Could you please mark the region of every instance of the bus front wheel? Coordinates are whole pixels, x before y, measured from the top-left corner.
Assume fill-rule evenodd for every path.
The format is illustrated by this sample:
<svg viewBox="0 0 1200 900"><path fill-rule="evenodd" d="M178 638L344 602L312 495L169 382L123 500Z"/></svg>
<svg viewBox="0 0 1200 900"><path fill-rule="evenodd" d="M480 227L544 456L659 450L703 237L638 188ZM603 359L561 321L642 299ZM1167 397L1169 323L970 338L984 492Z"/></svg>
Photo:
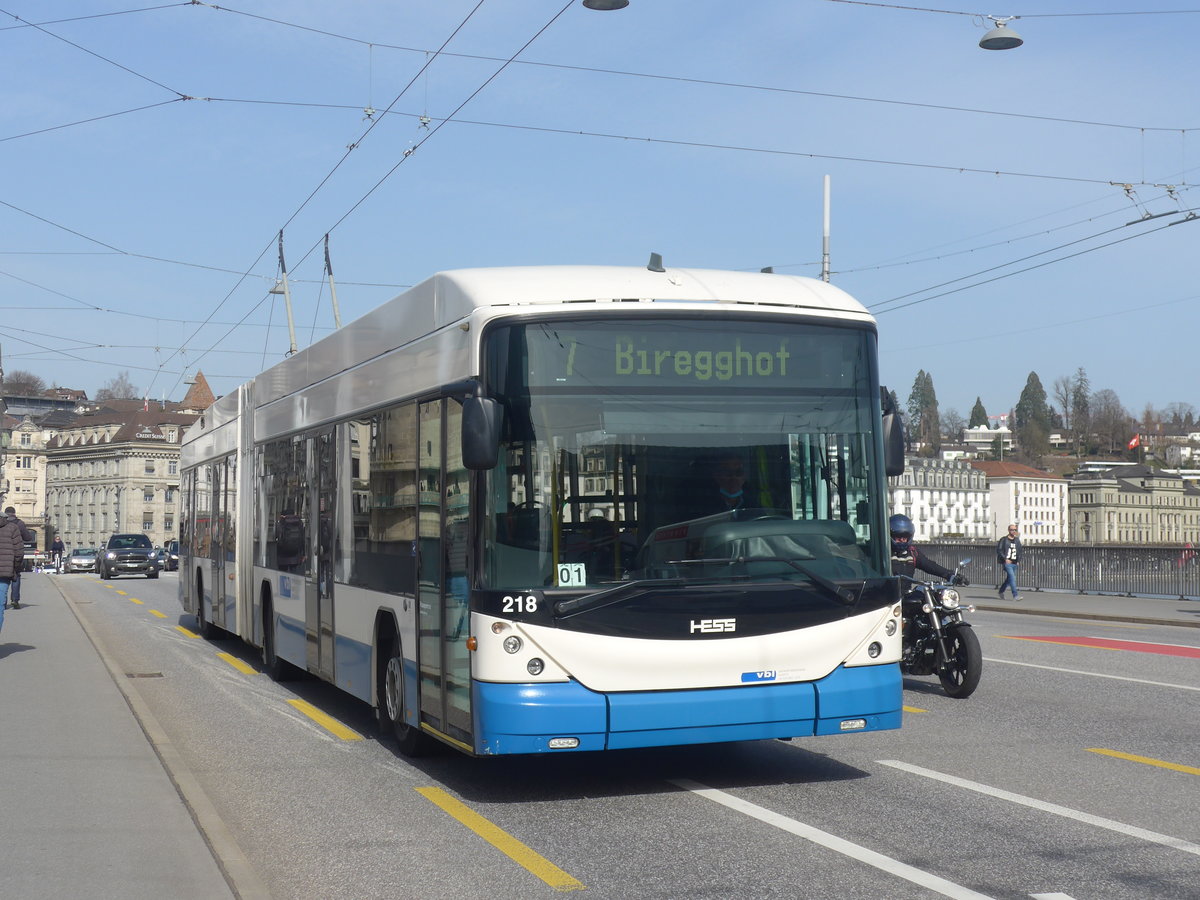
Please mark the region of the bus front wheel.
<svg viewBox="0 0 1200 900"><path fill-rule="evenodd" d="M405 720L404 697L404 663L397 644L393 643L388 648L386 660L381 667L378 689L379 717L381 726L395 738L399 750L404 756L417 757L428 755L434 748L434 742L417 727L411 725Z"/></svg>

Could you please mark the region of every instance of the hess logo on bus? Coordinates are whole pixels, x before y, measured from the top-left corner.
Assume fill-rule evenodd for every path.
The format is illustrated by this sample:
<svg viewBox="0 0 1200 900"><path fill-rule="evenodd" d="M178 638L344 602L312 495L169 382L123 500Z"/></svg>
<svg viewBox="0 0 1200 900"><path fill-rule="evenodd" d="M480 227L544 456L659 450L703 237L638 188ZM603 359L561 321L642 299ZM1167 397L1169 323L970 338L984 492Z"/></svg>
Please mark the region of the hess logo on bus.
<svg viewBox="0 0 1200 900"><path fill-rule="evenodd" d="M690 632L694 634L698 632L703 633L711 633L736 632L736 618L718 618L712 619L691 620L690 625Z"/></svg>

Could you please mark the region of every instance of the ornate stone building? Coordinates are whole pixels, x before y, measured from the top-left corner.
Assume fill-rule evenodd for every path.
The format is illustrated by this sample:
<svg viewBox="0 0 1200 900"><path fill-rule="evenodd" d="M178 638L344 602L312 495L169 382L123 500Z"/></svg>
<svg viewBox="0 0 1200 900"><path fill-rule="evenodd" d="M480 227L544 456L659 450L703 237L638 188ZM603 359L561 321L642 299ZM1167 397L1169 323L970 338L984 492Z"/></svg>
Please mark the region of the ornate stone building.
<svg viewBox="0 0 1200 900"><path fill-rule="evenodd" d="M118 532L145 532L156 545L178 536L180 442L184 431L214 399L203 376L199 375L181 404L113 399L59 427L45 448L45 528L60 535L68 547L97 546L110 534Z"/></svg>
<svg viewBox="0 0 1200 900"><path fill-rule="evenodd" d="M1070 485L1070 528L1072 541L1088 544L1105 543L1130 544L1200 544L1200 486L1176 473L1169 473L1139 465L1082 473L1074 477Z"/></svg>
<svg viewBox="0 0 1200 900"><path fill-rule="evenodd" d="M917 457L907 457L905 474L889 479L890 511L909 516L916 527L915 540L919 542L950 538L978 539L990 538L992 526L990 507L991 500L986 477L967 462Z"/></svg>

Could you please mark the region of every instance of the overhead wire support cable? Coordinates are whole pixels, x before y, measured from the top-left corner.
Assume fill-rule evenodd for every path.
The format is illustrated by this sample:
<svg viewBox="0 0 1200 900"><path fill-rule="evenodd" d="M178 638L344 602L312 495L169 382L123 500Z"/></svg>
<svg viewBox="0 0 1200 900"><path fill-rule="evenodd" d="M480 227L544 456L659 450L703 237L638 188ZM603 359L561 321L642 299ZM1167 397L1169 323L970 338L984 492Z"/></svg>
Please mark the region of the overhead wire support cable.
<svg viewBox="0 0 1200 900"><path fill-rule="evenodd" d="M24 22L31 27L46 35L69 45L108 64L120 69L138 78L176 95L178 99L195 99L160 82L59 35L40 26L29 22L14 14L4 9L0 9L0 14L7 15L19 22Z"/></svg>
<svg viewBox="0 0 1200 900"><path fill-rule="evenodd" d="M4 142L38 135L54 131L91 123L152 109L187 99L195 99L180 96L174 98L147 105L107 114L92 117L72 122L52 126L32 131L0 138L0 142Z"/></svg>
<svg viewBox="0 0 1200 900"><path fill-rule="evenodd" d="M180 2L155 6L93 14L32 23L21 20L21 24L17 25L0 27L0 31L14 30L42 26L62 24L101 18L109 18L124 15L168 9L177 7L194 5L194 0L182 0Z"/></svg>
<svg viewBox="0 0 1200 900"><path fill-rule="evenodd" d="M329 234L343 222L385 182L411 156L447 124L455 120L456 114L464 108L511 64L523 52L549 28L574 4L575 0L569 1L498 68L462 101L458 105L422 138L404 151L399 160L325 232ZM301 259L301 264L315 251L319 241L312 245Z"/></svg>
<svg viewBox="0 0 1200 900"><path fill-rule="evenodd" d="M1128 130L1186 132L1198 128L1159 127L1106 122L938 104L822 92L777 86L715 80L683 76L528 60L516 60L517 65L649 79L762 92L790 94L820 98L895 105L944 111L986 115ZM193 4L335 39L366 46L429 55L429 49L368 40L243 11L226 6L218 6L195 0ZM445 57L478 61L501 62L505 58L485 55L460 53L439 50L438 54ZM960 13L971 17L976 13Z"/></svg>
<svg viewBox="0 0 1200 900"><path fill-rule="evenodd" d="M1185 222L1200 219L1190 210L1182 219L1162 225L1152 229L1088 248L1051 260L971 284L878 311L875 315L881 315L981 286L1071 259L1112 246L1149 235ZM881 301L880 305L894 301Z"/></svg>

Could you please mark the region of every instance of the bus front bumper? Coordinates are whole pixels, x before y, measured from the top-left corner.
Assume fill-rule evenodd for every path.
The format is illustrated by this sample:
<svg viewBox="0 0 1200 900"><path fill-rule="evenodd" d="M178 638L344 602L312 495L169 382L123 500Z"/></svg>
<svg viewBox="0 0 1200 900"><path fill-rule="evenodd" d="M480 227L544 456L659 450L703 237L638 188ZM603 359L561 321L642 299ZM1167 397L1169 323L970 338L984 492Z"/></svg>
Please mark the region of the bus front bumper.
<svg viewBox="0 0 1200 900"><path fill-rule="evenodd" d="M533 684L475 683L473 701L477 754L488 755L615 749L824 735L900 728L903 684L897 663L876 666L841 667L817 682L775 683L712 689L602 694L588 689L576 682Z"/></svg>

